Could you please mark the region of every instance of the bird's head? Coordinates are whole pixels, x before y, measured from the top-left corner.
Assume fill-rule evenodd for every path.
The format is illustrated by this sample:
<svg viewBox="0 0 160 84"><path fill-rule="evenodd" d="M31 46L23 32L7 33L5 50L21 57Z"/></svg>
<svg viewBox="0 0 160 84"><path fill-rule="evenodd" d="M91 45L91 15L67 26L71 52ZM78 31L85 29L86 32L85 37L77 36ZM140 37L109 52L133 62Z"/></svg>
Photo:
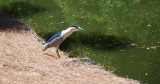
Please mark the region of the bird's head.
<svg viewBox="0 0 160 84"><path fill-rule="evenodd" d="M75 31L85 31L85 30L81 28L81 27L77 25L74 25L70 27Z"/></svg>

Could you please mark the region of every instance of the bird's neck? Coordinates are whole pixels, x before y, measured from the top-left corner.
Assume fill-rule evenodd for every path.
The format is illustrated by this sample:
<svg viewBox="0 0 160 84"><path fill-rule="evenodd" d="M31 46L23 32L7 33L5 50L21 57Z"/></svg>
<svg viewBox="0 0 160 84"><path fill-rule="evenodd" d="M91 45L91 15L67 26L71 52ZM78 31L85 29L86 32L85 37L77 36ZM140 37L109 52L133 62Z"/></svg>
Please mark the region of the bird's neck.
<svg viewBox="0 0 160 84"><path fill-rule="evenodd" d="M67 29L62 31L62 35L64 36L64 40L65 39L75 31L71 28L69 28Z"/></svg>

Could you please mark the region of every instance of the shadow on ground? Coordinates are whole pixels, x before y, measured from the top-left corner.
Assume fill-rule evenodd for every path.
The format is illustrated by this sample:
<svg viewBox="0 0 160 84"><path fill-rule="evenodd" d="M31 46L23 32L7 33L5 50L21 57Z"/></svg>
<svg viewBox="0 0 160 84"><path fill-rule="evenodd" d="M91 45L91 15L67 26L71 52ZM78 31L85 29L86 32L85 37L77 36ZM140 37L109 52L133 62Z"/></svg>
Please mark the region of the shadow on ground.
<svg viewBox="0 0 160 84"><path fill-rule="evenodd" d="M9 29L13 30L14 29L18 29L22 28L23 25L24 27L24 24L18 21L11 19L8 15L1 11L0 12L0 30L4 30Z"/></svg>
<svg viewBox="0 0 160 84"><path fill-rule="evenodd" d="M26 17L31 16L39 12L41 12L47 10L43 7L39 6L35 4L31 4L30 2L24 1L20 1L18 2L6 3L2 5L0 5L0 30L9 29L13 30L13 28L16 29L21 29L22 27L23 25L24 27L24 23L22 23L16 20L14 20L18 18L22 18ZM13 19L14 17L15 19Z"/></svg>
<svg viewBox="0 0 160 84"><path fill-rule="evenodd" d="M39 12L45 11L46 9L45 8L35 4L31 4L30 2L22 1L18 1L20 2L15 2L4 4L0 6L0 10L6 13L12 18L19 18L23 17L30 16Z"/></svg>
<svg viewBox="0 0 160 84"><path fill-rule="evenodd" d="M106 35L108 36L101 34L93 34L93 35L91 34L90 36L84 35L82 34L81 36L80 34L78 39L70 37L65 40L60 47L60 48L64 50L69 50L67 49L73 45L77 45L81 44L95 49L104 50L110 50L120 48L127 48L132 42L133 41L125 37L116 36L112 35Z"/></svg>

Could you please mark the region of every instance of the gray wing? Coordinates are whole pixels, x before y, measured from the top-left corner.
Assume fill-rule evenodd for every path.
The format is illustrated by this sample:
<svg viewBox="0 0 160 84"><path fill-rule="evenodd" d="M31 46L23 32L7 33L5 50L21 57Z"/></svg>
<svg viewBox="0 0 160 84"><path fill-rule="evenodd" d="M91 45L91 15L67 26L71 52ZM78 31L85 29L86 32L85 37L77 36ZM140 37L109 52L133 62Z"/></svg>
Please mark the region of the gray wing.
<svg viewBox="0 0 160 84"><path fill-rule="evenodd" d="M63 41L63 37L59 37L61 36L57 37L52 40L50 40L52 41L48 43L48 47L51 47L60 45Z"/></svg>
<svg viewBox="0 0 160 84"><path fill-rule="evenodd" d="M42 51L45 51L47 48L59 45L63 42L63 37L61 37L61 33L63 32L59 32L57 33L50 38L49 39L45 44L42 49Z"/></svg>
<svg viewBox="0 0 160 84"><path fill-rule="evenodd" d="M62 32L63 31L56 33L56 34L49 38L49 40L45 43L48 43L52 41L54 39L58 37L60 37L60 36Z"/></svg>

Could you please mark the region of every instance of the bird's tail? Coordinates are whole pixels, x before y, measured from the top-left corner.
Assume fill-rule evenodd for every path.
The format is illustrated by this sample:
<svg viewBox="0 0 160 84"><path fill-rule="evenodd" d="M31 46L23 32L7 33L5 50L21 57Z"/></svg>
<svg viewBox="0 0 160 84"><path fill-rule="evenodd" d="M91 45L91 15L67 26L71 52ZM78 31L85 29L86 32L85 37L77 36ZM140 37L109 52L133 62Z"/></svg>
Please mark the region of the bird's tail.
<svg viewBox="0 0 160 84"><path fill-rule="evenodd" d="M44 51L47 49L48 45L49 44L45 44L42 48L41 50Z"/></svg>

